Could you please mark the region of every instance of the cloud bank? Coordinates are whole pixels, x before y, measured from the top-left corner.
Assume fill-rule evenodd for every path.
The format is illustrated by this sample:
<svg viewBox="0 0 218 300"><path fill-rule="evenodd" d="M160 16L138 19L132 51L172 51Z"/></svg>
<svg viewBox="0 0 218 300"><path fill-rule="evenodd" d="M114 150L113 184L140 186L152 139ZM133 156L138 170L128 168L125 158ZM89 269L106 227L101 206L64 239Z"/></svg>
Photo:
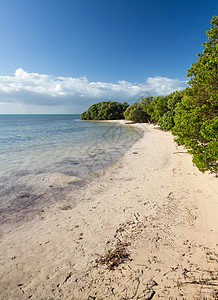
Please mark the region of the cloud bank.
<svg viewBox="0 0 218 300"><path fill-rule="evenodd" d="M172 79L165 77L150 77L143 83L133 83L125 81L119 81L115 83L101 82L91 82L85 77L71 78L73 77L56 77L49 75L34 73L29 73L20 68L15 71L14 76L0 76L0 103L9 103L24 104L38 106L59 106L57 105L78 106L85 107L85 106L95 102L105 100L130 101L137 101L141 97L150 95L154 96L159 95L164 95L174 91L183 89L187 86L187 81Z"/></svg>

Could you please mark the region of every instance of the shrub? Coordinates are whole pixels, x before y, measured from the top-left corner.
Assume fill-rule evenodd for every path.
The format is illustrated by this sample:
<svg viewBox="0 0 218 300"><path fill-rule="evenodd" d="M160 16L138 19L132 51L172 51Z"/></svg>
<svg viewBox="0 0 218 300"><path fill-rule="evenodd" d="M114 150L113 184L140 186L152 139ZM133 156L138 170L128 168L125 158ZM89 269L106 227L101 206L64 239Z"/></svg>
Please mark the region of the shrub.
<svg viewBox="0 0 218 300"><path fill-rule="evenodd" d="M173 134L177 136L176 140L179 144L183 144L189 148L189 152L193 155L193 163L203 172L208 171L218 173L218 71L218 17L213 17L211 21L212 28L207 32L208 38L207 42L203 44L205 48L201 54L197 54L198 58L198 61L192 64L187 76L191 78L189 82L189 87L185 90L183 99L177 106L175 118L175 126L173 129Z"/></svg>
<svg viewBox="0 0 218 300"><path fill-rule="evenodd" d="M125 119L130 120L134 122L138 122L140 123L144 122L148 122L150 118L149 114L147 112L147 107L151 102L153 99L153 97L145 97L147 98L142 98L141 97L140 102L136 102L129 106L124 113Z"/></svg>
<svg viewBox="0 0 218 300"><path fill-rule="evenodd" d="M86 111L81 114L81 119L84 120L108 120L123 119L124 117L124 111L127 109L128 105L125 101L123 104L113 101L108 101L106 102L101 102L94 104Z"/></svg>

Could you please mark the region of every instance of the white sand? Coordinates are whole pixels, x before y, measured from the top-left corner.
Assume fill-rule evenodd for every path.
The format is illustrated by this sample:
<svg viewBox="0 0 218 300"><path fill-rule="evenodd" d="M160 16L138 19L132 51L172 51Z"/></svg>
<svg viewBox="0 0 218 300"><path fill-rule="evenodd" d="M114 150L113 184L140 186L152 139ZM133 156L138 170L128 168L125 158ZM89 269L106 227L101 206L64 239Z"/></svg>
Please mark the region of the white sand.
<svg viewBox="0 0 218 300"><path fill-rule="evenodd" d="M87 186L78 188L55 205L49 207L32 221L6 230L0 243L1 258L0 271L0 299L160 299L218 299L218 180L215 176L201 173L193 166L190 155L182 147L175 144L170 133L161 131L151 125L134 125L141 126L146 134L117 162L108 169L94 174L93 179ZM111 270L107 266L95 262L100 255L105 256L110 249L115 249L118 245L124 245L125 251L130 255L127 261Z"/></svg>

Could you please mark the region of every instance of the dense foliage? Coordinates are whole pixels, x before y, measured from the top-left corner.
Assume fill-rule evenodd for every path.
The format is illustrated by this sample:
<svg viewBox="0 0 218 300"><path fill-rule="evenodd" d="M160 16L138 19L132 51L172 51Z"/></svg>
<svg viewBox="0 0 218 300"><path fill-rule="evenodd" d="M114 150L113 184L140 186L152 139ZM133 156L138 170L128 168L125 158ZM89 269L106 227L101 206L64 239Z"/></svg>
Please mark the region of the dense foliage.
<svg viewBox="0 0 218 300"><path fill-rule="evenodd" d="M134 121L135 122L151 122L158 123L162 129L170 130L175 126L174 119L176 108L177 103L180 102L183 96L183 91L177 91L165 96L149 97L141 98L140 102L136 102L131 105L127 109L124 113L125 119Z"/></svg>
<svg viewBox="0 0 218 300"><path fill-rule="evenodd" d="M184 97L178 106L176 111L175 122L175 126L172 133L177 136L176 140L179 144L183 144L189 148L189 152L193 155L193 161L198 168L203 172L207 171L218 172L218 17L213 17L211 22L212 26L210 30L207 32L208 38L207 42L203 44L205 47L202 54L196 54L199 58L197 62L192 64L187 76L191 78L189 82L189 87L185 90Z"/></svg>
<svg viewBox="0 0 218 300"><path fill-rule="evenodd" d="M88 110L81 114L81 119L84 120L110 120L123 119L124 117L124 113L128 106L129 106L126 102L122 103L117 102L113 101L108 101L106 102L100 102L92 105Z"/></svg>
<svg viewBox="0 0 218 300"><path fill-rule="evenodd" d="M178 103L180 103L181 102L183 97L184 91L176 91L165 97L167 100L167 110L161 117L158 121L158 123L162 129L168 130L172 130L175 124L175 121L174 121Z"/></svg>
<svg viewBox="0 0 218 300"><path fill-rule="evenodd" d="M182 91L177 91L165 96L159 96L154 99L149 105L147 108L147 112L150 116L151 123L152 122L154 122L159 124L161 128L166 130L170 130L174 127L175 123L174 122L174 118L176 110L177 103L181 102L182 97L184 92Z"/></svg>
<svg viewBox="0 0 218 300"><path fill-rule="evenodd" d="M150 118L149 114L147 112L147 108L153 99L153 97L147 97L145 98L141 98L140 102L136 102L129 106L124 113L124 115L125 119L140 123L143 122L148 122Z"/></svg>

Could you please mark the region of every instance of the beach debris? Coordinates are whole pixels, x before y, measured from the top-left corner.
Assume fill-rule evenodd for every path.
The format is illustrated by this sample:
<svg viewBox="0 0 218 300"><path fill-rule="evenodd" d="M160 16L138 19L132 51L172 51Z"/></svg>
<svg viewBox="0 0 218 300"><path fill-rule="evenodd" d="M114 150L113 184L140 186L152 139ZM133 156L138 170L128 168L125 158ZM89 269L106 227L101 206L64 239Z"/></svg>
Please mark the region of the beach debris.
<svg viewBox="0 0 218 300"><path fill-rule="evenodd" d="M22 293L24 294L25 293L23 289L23 283L21 283L17 285Z"/></svg>
<svg viewBox="0 0 218 300"><path fill-rule="evenodd" d="M130 244L131 243L118 243L113 250L108 250L108 251L105 255L101 256L97 259L96 258L96 263L99 264L104 265L105 263L110 270L114 270L114 268L119 266L121 264L128 260L132 260L130 258L130 253L128 253L127 248Z"/></svg>
<svg viewBox="0 0 218 300"><path fill-rule="evenodd" d="M72 206L70 205L65 205L59 208L62 210L71 210L72 208Z"/></svg>
<svg viewBox="0 0 218 300"><path fill-rule="evenodd" d="M63 284L67 282L68 280L69 279L70 279L73 274L71 271L66 277L63 283Z"/></svg>

